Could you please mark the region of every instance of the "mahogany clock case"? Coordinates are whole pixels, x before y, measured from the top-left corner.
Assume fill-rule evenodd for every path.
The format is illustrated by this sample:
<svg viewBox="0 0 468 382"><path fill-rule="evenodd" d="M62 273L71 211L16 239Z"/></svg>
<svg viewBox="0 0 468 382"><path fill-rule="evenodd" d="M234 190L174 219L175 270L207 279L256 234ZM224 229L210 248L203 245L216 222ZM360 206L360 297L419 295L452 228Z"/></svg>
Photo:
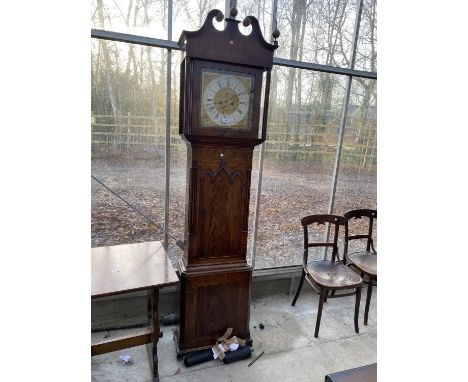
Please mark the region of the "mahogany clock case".
<svg viewBox="0 0 468 382"><path fill-rule="evenodd" d="M254 147L265 140L270 76L273 60L273 51L279 46L269 44L264 40L257 20L251 16L252 32L247 37L241 34L238 27L239 21L231 18L225 18L226 28L222 31L215 30L213 21L221 12L217 10L211 10L200 30L191 32L183 31L178 43L181 47L185 44L185 57L181 64L180 90L179 131L187 143L187 178L185 220L185 239L184 256L179 262L181 289L180 312L180 330L178 334L178 356L212 346L228 327L234 328L233 334L249 341L250 290L252 270L246 259L251 173ZM248 123L239 128L226 125L226 121L200 124L202 101L202 86L203 72L211 71L253 79L253 87L249 100ZM262 84L266 72L261 138L259 136L260 108L262 99ZM223 119L229 116L225 108Z"/></svg>

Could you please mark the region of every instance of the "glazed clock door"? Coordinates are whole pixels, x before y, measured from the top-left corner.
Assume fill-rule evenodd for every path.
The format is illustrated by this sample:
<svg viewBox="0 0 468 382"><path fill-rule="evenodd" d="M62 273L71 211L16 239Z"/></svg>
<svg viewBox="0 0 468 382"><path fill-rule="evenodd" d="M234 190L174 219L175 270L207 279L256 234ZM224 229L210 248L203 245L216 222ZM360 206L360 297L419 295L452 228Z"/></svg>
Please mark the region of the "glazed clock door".
<svg viewBox="0 0 468 382"><path fill-rule="evenodd" d="M237 66L198 60L194 63L193 111L192 127L194 134L208 136L225 136L257 138L262 76L261 70L245 66Z"/></svg>
<svg viewBox="0 0 468 382"><path fill-rule="evenodd" d="M256 78L252 75L245 75L240 73L209 69L202 69L202 88L200 120L200 127L206 127L219 126L234 129L239 129L250 130L252 122L252 109L254 96L253 91Z"/></svg>

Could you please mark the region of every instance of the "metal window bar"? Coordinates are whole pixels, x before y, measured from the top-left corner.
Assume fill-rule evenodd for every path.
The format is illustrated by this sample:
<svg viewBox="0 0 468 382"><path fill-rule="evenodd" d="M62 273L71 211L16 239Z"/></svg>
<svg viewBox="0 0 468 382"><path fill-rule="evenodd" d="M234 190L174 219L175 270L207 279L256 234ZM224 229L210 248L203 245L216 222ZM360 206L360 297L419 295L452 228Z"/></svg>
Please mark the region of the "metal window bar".
<svg viewBox="0 0 468 382"><path fill-rule="evenodd" d="M352 81L353 76L351 74L347 79L344 102L343 105L339 132L332 180L332 189L330 193L328 208L328 213L332 215L334 206L340 164L344 134L346 125ZM350 70L354 70L356 58L357 45L358 41L361 19L363 4L363 0L359 0L358 11L356 17L354 35L350 64ZM330 226L329 223L325 235L325 241L328 242L330 235ZM328 252L328 248L325 248L323 258L326 259Z"/></svg>
<svg viewBox="0 0 468 382"><path fill-rule="evenodd" d="M170 128L171 124L171 99L172 53L172 49L168 47L167 51L166 84L166 106L165 111L166 115L165 134L165 204L165 218L164 225L165 229L164 240L164 247L167 252L168 250L169 238L168 233L170 226L169 205L170 207L170 152L171 146L170 142L171 134ZM168 41L172 40L172 0L168 0Z"/></svg>
<svg viewBox="0 0 468 382"><path fill-rule="evenodd" d="M121 42L154 47L177 50L184 50L184 47L179 47L176 42L154 38L147 37L123 33L107 31L98 29L91 29L91 37L94 38ZM273 64L276 65L323 72L334 74L344 75L358 77L362 78L377 79L377 73L347 68L343 68L294 60L276 57L273 57ZM276 15L274 15L275 19L276 24Z"/></svg>
<svg viewBox="0 0 468 382"><path fill-rule="evenodd" d="M259 211L263 174L263 168L266 142L264 142L260 145L259 162L259 169L257 186L256 195L255 210L254 215L252 237L252 248L251 263L252 269L255 269L256 251L256 247L258 232L258 227ZM272 35L273 31L277 28L277 0L273 0L272 19L270 35L270 43L272 43Z"/></svg>

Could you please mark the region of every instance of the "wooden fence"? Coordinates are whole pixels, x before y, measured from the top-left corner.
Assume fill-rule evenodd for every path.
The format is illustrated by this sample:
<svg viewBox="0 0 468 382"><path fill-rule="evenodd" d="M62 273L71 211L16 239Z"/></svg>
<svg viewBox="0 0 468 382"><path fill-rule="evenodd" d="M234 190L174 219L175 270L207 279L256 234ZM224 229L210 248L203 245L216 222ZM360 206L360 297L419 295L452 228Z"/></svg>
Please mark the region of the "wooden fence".
<svg viewBox="0 0 468 382"><path fill-rule="evenodd" d="M131 154L142 153L146 156L157 155L163 156L165 145L165 117L135 116L128 114L127 116L97 115L92 115L91 127L93 155L121 155L123 151ZM271 122L268 126L266 157L282 160L305 161L313 161L321 164L334 161L339 130L337 126L325 125L295 124L292 128L285 123L279 123ZM375 169L376 163L376 125L362 126L352 124L346 127L343 145L341 164L362 168ZM185 144L181 139L178 133L178 121L174 121L171 127L171 155L185 152Z"/></svg>

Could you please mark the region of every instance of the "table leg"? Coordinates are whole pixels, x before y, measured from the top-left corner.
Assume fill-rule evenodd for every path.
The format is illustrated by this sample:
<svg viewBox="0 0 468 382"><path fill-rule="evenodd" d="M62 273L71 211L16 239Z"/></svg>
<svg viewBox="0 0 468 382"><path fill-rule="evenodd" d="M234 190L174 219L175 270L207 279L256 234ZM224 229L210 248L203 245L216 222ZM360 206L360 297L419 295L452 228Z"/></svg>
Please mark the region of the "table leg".
<svg viewBox="0 0 468 382"><path fill-rule="evenodd" d="M152 371L152 382L159 382L158 365L157 346L160 336L160 328L159 323L158 310L159 292L157 288L155 288L149 291L150 308L151 324L152 330L151 341L152 339L151 348L151 359L152 363L151 367Z"/></svg>

